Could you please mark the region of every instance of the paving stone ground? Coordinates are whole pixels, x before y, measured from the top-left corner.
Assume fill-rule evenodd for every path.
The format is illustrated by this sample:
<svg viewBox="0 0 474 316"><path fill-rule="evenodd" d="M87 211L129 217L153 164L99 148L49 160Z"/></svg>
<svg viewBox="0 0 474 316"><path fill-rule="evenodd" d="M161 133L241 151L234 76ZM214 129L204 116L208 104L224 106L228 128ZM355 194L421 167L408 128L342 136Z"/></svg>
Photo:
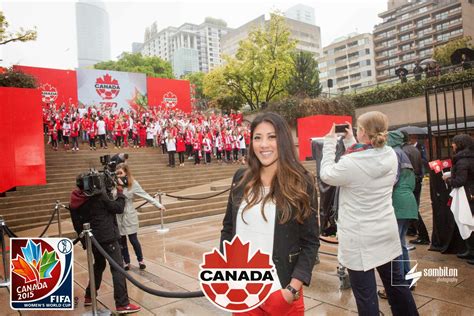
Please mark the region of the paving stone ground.
<svg viewBox="0 0 474 316"><path fill-rule="evenodd" d="M136 260L132 260L131 274L142 283L156 289L172 291L193 291L199 289L197 276L203 253L218 245L223 214L170 224L170 233L162 235L156 232L156 227L147 227L140 229L139 236L143 249L147 266L145 271L138 270ZM417 246L416 250L410 252L411 259L418 261L418 271L426 268L441 267L458 268L458 277L450 282L443 282L434 277L422 277L418 282L414 294L420 315L474 315L474 267L459 259L454 255L445 255L435 252L428 251L428 246ZM314 267L312 283L310 287L304 289L306 315L347 315L356 314L356 305L351 290L339 290L339 278L336 274L337 261L334 256L320 254L321 263ZM156 297L143 292L128 282L128 291L132 302L142 306L142 311L137 315L227 315L215 307L204 298L188 299L173 299ZM91 310L83 306L84 289L88 280L86 253L77 245L75 249L74 278L74 291L79 300L76 309L68 314L80 315ZM112 284L110 272L107 268L98 298L102 308L114 309ZM426 181L422 195L421 204L422 215L430 231L432 222L428 186ZM0 315L13 315L18 313L10 309L7 289L3 288L0 291ZM64 312L51 312L22 312L21 315L64 315ZM336 253L338 246L322 243L321 250L330 253ZM380 308L384 315L391 315L387 300L380 300ZM377 278L378 287L382 289L382 282Z"/></svg>

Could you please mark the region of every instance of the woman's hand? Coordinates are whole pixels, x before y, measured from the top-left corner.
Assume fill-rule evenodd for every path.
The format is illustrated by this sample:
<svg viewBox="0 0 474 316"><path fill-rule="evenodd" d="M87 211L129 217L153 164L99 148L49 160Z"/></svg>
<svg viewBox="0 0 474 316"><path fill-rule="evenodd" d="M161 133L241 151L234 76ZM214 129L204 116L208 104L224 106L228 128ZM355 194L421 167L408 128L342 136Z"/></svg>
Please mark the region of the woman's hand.
<svg viewBox="0 0 474 316"><path fill-rule="evenodd" d="M354 137L353 133L353 129L351 123L350 124L347 120L345 123L350 127L348 128L346 128L346 133L345 137L346 139L350 139Z"/></svg>
<svg viewBox="0 0 474 316"><path fill-rule="evenodd" d="M165 206L163 206L159 209L162 210L164 213L166 210Z"/></svg>
<svg viewBox="0 0 474 316"><path fill-rule="evenodd" d="M287 289L281 289L282 293L282 295L285 300L288 304L292 304L294 300L294 297L292 293Z"/></svg>
<svg viewBox="0 0 474 316"><path fill-rule="evenodd" d="M336 125L334 122L331 128L326 136L326 137L330 137L337 138L337 136L335 132L335 125Z"/></svg>

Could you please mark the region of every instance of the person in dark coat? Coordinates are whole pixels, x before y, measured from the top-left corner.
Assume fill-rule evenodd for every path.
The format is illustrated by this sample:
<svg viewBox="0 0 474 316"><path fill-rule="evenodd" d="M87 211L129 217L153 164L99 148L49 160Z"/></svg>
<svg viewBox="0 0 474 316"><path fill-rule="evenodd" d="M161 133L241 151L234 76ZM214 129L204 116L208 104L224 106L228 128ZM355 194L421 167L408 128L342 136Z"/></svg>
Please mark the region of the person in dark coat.
<svg viewBox="0 0 474 316"><path fill-rule="evenodd" d="M234 176L221 232L221 250L225 241L231 241L236 234L244 242L251 242L252 253L258 250L270 254L276 270L275 280L270 291L270 296L263 304L243 315L304 315L304 301L302 297L302 285L309 286L319 246L319 230L317 218L318 201L313 177L300 163L294 150L294 144L289 127L282 117L272 112L261 114L254 119L251 126L251 143L249 147L248 168L238 170Z"/></svg>
<svg viewBox="0 0 474 316"><path fill-rule="evenodd" d="M116 214L121 214L124 210L126 197L121 193L122 189L118 187L116 199L112 200L107 194L103 193L97 195L87 196L84 191L83 173L76 178L77 187L71 194L70 202L71 218L78 220L74 224L75 231L81 230L77 222L86 223L90 223L92 235L99 242L101 246L118 264L122 266L122 256L119 241L121 237L118 228L116 218ZM113 283L115 304L118 313L129 313L138 312L141 308L129 302L125 276L111 266L110 267ZM94 258L94 274L96 289L98 291L102 281L102 276L106 266L106 259L93 245L92 250ZM84 299L84 305L88 306L92 305L90 285L87 286Z"/></svg>
<svg viewBox="0 0 474 316"><path fill-rule="evenodd" d="M450 176L446 175L443 178L450 187L455 188L464 187L467 195L471 211L474 216L474 200L472 196L474 193L474 141L472 137L466 134L459 135L456 135L453 139L452 147L455 154L453 158L453 164ZM463 253L457 254L458 257L462 259L468 259L468 264L474 264L474 233L471 233L471 236L465 241L467 250Z"/></svg>

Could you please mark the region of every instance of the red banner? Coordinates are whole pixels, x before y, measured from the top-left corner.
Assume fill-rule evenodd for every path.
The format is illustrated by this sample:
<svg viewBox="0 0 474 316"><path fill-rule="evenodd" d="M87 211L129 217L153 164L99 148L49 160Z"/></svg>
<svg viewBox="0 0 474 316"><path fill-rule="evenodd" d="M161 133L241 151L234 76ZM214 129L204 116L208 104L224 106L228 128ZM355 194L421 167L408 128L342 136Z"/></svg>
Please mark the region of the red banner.
<svg viewBox="0 0 474 316"><path fill-rule="evenodd" d="M352 116L343 116L321 115L315 115L313 116L306 117L297 119L297 126L299 149L299 159L304 160L309 157L312 157L311 150L311 138L318 137L322 137L326 135L331 128L333 123L340 124L345 124L346 121L352 124Z"/></svg>
<svg viewBox="0 0 474 316"><path fill-rule="evenodd" d="M4 192L16 186L46 184L46 175L44 142L41 105L37 100L42 96L38 89L6 88L1 87L0 90L0 98L2 101L2 106L0 106L0 126L2 126L0 133L0 148L2 148L2 162L0 165L0 192Z"/></svg>
<svg viewBox="0 0 474 316"><path fill-rule="evenodd" d="M59 107L64 103L67 107L72 104L77 105L77 84L76 71L34 67L15 65L13 68L36 77L38 82L38 87L41 92L41 101L43 104L54 103Z"/></svg>
<svg viewBox="0 0 474 316"><path fill-rule="evenodd" d="M149 107L163 107L171 109L179 109L187 113L191 112L191 102L190 85L189 81L183 80L179 80L155 78L147 77L147 85L148 103Z"/></svg>

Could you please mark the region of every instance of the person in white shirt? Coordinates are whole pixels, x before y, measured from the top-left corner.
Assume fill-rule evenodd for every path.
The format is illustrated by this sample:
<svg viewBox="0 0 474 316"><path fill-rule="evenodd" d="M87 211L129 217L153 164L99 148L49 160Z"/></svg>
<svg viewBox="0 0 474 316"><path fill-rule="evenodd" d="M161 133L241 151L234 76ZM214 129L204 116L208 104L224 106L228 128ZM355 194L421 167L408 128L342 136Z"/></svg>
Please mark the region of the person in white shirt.
<svg viewBox="0 0 474 316"><path fill-rule="evenodd" d="M176 142L175 137L174 139L171 133L170 133L166 139L165 142L166 143L166 147L169 157L169 162L168 166L174 168L175 166L175 160L176 146Z"/></svg>
<svg viewBox="0 0 474 316"><path fill-rule="evenodd" d="M97 131L99 138L101 148L103 148L107 149L106 134L106 124L102 116L99 116L99 120L97 122Z"/></svg>
<svg viewBox="0 0 474 316"><path fill-rule="evenodd" d="M335 160L337 137L334 125L324 139L323 156L321 163L320 177L326 184L340 187L337 225L339 242L338 261L348 269L352 289L357 305L359 315L379 315L376 279L374 270L377 269L384 286L393 315L398 316L418 315L417 308L410 290L403 279L400 270L400 264L391 262L402 254L397 222L392 204L392 190L397 180L398 162L396 153L391 147L386 146L388 122L386 115L380 112L374 111L361 115L357 120L357 144L352 132L352 126L346 129L344 141L346 152L336 164Z"/></svg>

